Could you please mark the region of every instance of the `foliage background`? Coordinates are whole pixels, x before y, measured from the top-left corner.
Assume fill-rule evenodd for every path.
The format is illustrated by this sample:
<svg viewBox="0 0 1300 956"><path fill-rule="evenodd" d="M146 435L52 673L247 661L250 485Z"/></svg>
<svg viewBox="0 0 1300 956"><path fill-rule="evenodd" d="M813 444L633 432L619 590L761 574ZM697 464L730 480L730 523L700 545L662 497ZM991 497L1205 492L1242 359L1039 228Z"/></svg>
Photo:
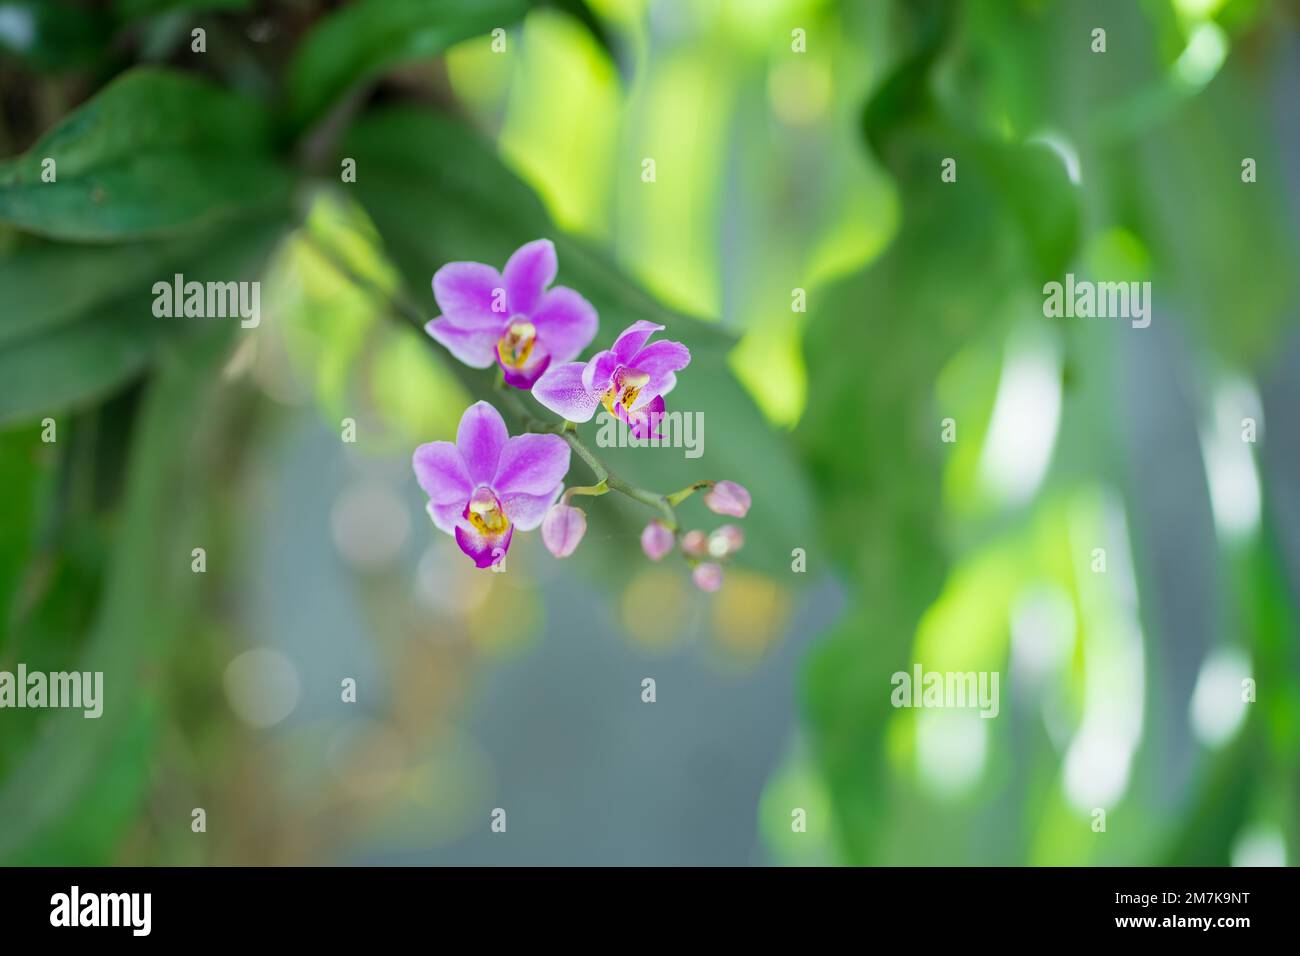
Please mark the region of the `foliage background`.
<svg viewBox="0 0 1300 956"><path fill-rule="evenodd" d="M555 0L285 0L4 0L0 29L0 668L104 670L105 715L9 710L0 715L0 862L49 864L330 863L1250 864L1295 862L1300 730L1300 461L1296 238L1300 215L1300 41L1295 4L1260 0ZM746 549L717 596L694 593L683 568L645 562L635 542L645 514L609 495L590 507L591 531L572 560L554 562L531 534L516 542L507 575L478 574L427 522L408 462L414 444L446 436L482 385L403 318L434 315L429 276L453 258L501 263L518 244L545 235L560 247L560 278L599 307L602 343L635 318L656 318L696 354L672 405L706 412L705 455L611 449L613 467L664 491L698 477L733 477L754 492ZM1000 716L891 708L889 675L919 662L928 670L994 670L1003 676ZM1154 323L1043 319L1041 286L1065 274L1153 282ZM188 279L262 279L262 324L153 318L151 286L178 271ZM506 838L487 832L496 806L510 814ZM657 678L659 703L640 703L641 677ZM358 704L339 703L340 679L360 684ZM39 181L44 156L57 158L58 185ZM940 161L958 158L958 182L940 182ZM207 549L207 573L190 572L191 548ZM1258 183L1241 182L1242 157L1258 161ZM339 182L342 158L357 160L357 182ZM346 417L359 423L355 446L338 440ZM1260 423L1257 444L1240 441L1245 417ZM956 420L957 443L939 442L942 419ZM790 831L794 807L808 811L807 833ZM808 553L807 573L791 573L792 548ZM189 829L194 806L208 813L206 834ZM792 289L807 290L808 312L791 311ZM1241 702L1241 678L1257 681L1257 701Z"/></svg>

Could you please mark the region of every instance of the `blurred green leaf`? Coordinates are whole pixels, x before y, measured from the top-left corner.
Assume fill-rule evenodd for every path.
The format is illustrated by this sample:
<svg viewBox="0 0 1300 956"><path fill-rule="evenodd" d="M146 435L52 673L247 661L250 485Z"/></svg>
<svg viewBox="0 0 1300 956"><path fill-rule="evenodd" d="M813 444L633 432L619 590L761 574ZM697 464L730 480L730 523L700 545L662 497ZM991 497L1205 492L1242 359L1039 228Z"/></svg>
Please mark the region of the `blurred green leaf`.
<svg viewBox="0 0 1300 956"><path fill-rule="evenodd" d="M39 428L29 428L0 433L0 491L7 503L7 519L0 527L0 657L4 657L11 634L10 628L20 582L37 540L39 507L53 481L55 446L39 442Z"/></svg>
<svg viewBox="0 0 1300 956"><path fill-rule="evenodd" d="M582 24L591 35L612 59L614 55L613 39L610 33L586 0L530 0L532 7L541 9L552 8L567 14Z"/></svg>
<svg viewBox="0 0 1300 956"><path fill-rule="evenodd" d="M0 264L0 271L17 293L17 320L0 330L0 424L36 418L98 398L144 368L162 344L193 332L196 319L155 317L152 310L154 281L171 281L174 273L182 273L187 281L231 281L256 278L273 245L289 228L283 216L238 221L205 230L172 244L149 243L103 248L41 244ZM83 284L68 291L63 277L76 274ZM208 318L197 322L238 324L239 318Z"/></svg>
<svg viewBox="0 0 1300 956"><path fill-rule="evenodd" d="M0 164L0 220L52 238L94 241L148 236L283 202L292 179L269 153L271 128L268 113L257 104L190 76L152 69L137 69L119 78L71 114L22 156ZM56 161L57 181L42 182L42 164L47 157Z"/></svg>
<svg viewBox="0 0 1300 956"><path fill-rule="evenodd" d="M864 111L864 135L899 183L903 217L895 240L875 264L825 292L811 313L804 347L816 380L798 434L816 480L820 520L835 561L858 583L858 601L810 658L803 688L816 755L827 777L849 860L862 864L879 852L877 823L889 819L885 734L890 674L909 669L917 621L939 592L947 569L943 530L941 419L949 412L935 408L934 386L942 368L962 345L981 335L1006 329L1024 303L1037 301L1043 277L1059 274L1078 252L1078 199L1061 162L1042 148L993 141L949 114L925 92L948 28L929 4L917 48L884 80ZM958 157L957 182L942 183L940 173L945 157Z"/></svg>
<svg viewBox="0 0 1300 956"><path fill-rule="evenodd" d="M527 10L526 0L363 0L337 10L322 20L302 43L288 68L287 88L291 118L296 128L305 128L323 116L351 87L396 66L437 56L453 44L516 23Z"/></svg>
<svg viewBox="0 0 1300 956"><path fill-rule="evenodd" d="M412 109L395 109L362 120L348 135L344 149L358 160L357 193L415 299L435 315L430 285L433 272L448 261L468 259L502 265L517 246L540 237L554 238L561 268L556 282L580 290L598 309L602 325L589 352L608 346L622 329L639 319L649 319L667 326L661 335L684 342L692 351L692 363L668 398L668 411L703 412L703 457L688 460L681 449L600 449L601 456L624 477L646 487L670 492L699 478L734 479L748 486L756 504L742 524L748 539L741 563L789 576L792 548L809 548L815 535L806 483L785 434L773 431L726 365L734 341L711 325L666 309L634 284L593 247L564 235L550 222L539 200L500 162L491 146L459 123ZM682 506L682 520L711 527L724 522L693 499ZM645 509L629 503L630 536L652 515ZM465 380L489 401L500 401L483 389L490 376L471 372ZM597 424L582 425L583 436L594 445ZM587 481L586 468L575 463L572 482ZM622 496L610 495L590 507L603 508Z"/></svg>
<svg viewBox="0 0 1300 956"><path fill-rule="evenodd" d="M118 831L99 833L91 846L69 845L63 834L66 828L80 826L67 815L100 806L79 802L103 788L105 826L122 827L135 815L128 812L145 788L150 767L147 755L153 748L151 674L160 656L181 635L201 576L191 574L189 561L195 525L210 496L198 491L216 478L197 457L216 444L213 434L227 423L216 403L225 390L217 374L233 333L230 328L210 327L201 347L176 356L150 391L131 452L126 503L95 625L77 662L77 670L104 672L102 717L87 720L79 709L43 713L39 745L30 747L0 784L0 863L41 857L26 855L35 843L60 850L60 862L86 863L87 854L116 847Z"/></svg>

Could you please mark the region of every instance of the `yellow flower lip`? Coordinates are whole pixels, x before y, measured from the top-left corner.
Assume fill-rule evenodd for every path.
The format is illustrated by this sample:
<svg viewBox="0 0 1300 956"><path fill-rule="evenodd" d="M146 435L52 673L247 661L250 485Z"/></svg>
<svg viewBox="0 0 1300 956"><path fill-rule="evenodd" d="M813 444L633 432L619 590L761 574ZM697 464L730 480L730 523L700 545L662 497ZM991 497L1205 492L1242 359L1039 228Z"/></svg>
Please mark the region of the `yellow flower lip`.
<svg viewBox="0 0 1300 956"><path fill-rule="evenodd" d="M641 390L650 380L650 375L640 370L621 368L614 374L611 386L601 400L605 408L611 415L615 414L614 405L619 403L626 411L631 409Z"/></svg>
<svg viewBox="0 0 1300 956"><path fill-rule="evenodd" d="M650 375L648 373L638 370L625 371L621 378L621 383L625 388L630 387L634 388L638 391L648 383L650 379Z"/></svg>
<svg viewBox="0 0 1300 956"><path fill-rule="evenodd" d="M495 494L485 486L480 486L472 495L467 507L465 516L481 534L495 536L503 533L509 526L509 520L501 509L500 503Z"/></svg>
<svg viewBox="0 0 1300 956"><path fill-rule="evenodd" d="M536 328L531 322L523 318L514 319L496 345L502 364L514 368L519 368L527 362L536 340Z"/></svg>

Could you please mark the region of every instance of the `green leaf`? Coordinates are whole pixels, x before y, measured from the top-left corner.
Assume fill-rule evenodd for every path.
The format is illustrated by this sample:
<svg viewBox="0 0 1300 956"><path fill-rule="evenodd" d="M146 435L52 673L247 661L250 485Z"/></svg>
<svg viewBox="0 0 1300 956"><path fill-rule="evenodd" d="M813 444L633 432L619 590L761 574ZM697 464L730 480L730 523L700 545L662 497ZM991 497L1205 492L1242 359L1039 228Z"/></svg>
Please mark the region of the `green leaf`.
<svg viewBox="0 0 1300 956"><path fill-rule="evenodd" d="M26 153L0 165L0 220L52 238L95 241L125 239L164 233L283 202L292 179L269 153L271 130L269 115L257 104L192 77L153 69L137 69L119 78L71 114ZM55 160L55 182L41 181L45 159Z"/></svg>
<svg viewBox="0 0 1300 956"><path fill-rule="evenodd" d="M117 247L66 246L45 242L0 264L0 276L16 293L15 320L0 328L0 424L32 419L94 400L141 371L164 343L178 341L195 329L196 320L156 317L152 310L154 281L170 281L178 271L189 281L232 281L255 278L275 242L287 231L287 219L276 216L228 223L202 231L173 244L153 242ZM196 321L238 323L238 318L209 318ZM75 276L78 282L68 289L68 276Z"/></svg>
<svg viewBox="0 0 1300 956"><path fill-rule="evenodd" d="M586 0L531 0L531 6L541 9L551 8L559 10L577 20L613 59L614 53L613 40L610 33Z"/></svg>
<svg viewBox="0 0 1300 956"><path fill-rule="evenodd" d="M845 852L852 863L881 859L881 823L893 819L885 732L892 710L887 696L892 672L909 669L918 620L943 587L948 557L941 479L943 456L934 392L940 372L960 348L985 335L996 339L1025 308L1041 301L1041 282L1061 274L1078 252L1079 198L1060 160L1042 147L997 141L946 110L928 93L955 9L924 3L917 49L883 82L864 110L864 137L895 178L903 205L899 231L886 253L860 273L822 292L810 314L804 347L817 378L797 433L817 482L819 521L834 559L857 584L857 600L809 658L803 689L814 753L830 787ZM941 182L941 163L948 156L960 158L957 182Z"/></svg>
<svg viewBox="0 0 1300 956"><path fill-rule="evenodd" d="M102 717L87 720L79 709L42 713L38 741L24 750L0 784L0 863L35 862L102 863L117 843L148 783L149 753L155 736L157 690L154 671L161 656L193 626L193 601L201 576L190 573L189 552L214 478L199 456L214 443L213 432L230 425L220 399L229 394L216 372L227 353L231 331L212 326L199 347L176 357L151 388L133 435L126 500L99 609L75 669L104 673ZM72 833L83 833L77 814L101 814L111 833L97 832L86 842L68 840Z"/></svg>
<svg viewBox="0 0 1300 956"><path fill-rule="evenodd" d="M641 318L667 326L663 336L684 342L692 351L692 362L669 397L669 411L702 412L704 417L703 456L688 460L681 449L598 449L603 459L622 476L641 486L669 492L700 478L733 479L748 486L755 504L742 525L748 540L740 562L798 581L790 573L791 549L813 547L814 528L805 478L794 458L788 436L770 427L726 364L735 340L712 325L665 308L622 274L597 248L559 233L531 191L501 164L491 146L459 123L411 109L396 109L361 120L345 141L346 154L357 158L359 174L355 189L416 302L424 304L431 319L437 310L429 287L433 271L450 260L477 260L501 266L518 245L545 236L556 242L560 267L557 283L579 290L598 309L601 327L589 351L607 347L622 329ZM597 510L620 508L628 549L636 550L635 535L652 515L646 508L609 494L587 508L593 519ZM710 529L725 520L705 510L697 495L678 509L684 522ZM466 371L465 381L488 401L500 401L482 390L488 375ZM580 426L585 440L594 446L597 424ZM585 467L575 462L571 483L588 480ZM539 416L554 417L536 405Z"/></svg>
<svg viewBox="0 0 1300 956"><path fill-rule="evenodd" d="M492 30L507 27L520 20L528 8L525 0L363 0L338 10L323 19L302 43L289 67L287 82L291 118L296 128L303 129L318 120L355 85L394 67L439 55L455 43Z"/></svg>

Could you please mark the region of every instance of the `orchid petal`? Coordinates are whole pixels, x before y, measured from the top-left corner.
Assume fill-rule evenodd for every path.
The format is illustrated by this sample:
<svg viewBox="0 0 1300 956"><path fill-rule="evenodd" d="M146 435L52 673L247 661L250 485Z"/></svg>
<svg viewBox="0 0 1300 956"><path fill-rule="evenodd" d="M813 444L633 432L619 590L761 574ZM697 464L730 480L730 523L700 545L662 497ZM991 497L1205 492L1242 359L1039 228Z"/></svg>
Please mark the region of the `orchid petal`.
<svg viewBox="0 0 1300 956"><path fill-rule="evenodd" d="M494 311L493 306L497 299L497 290L505 288L502 275L493 267L477 262L451 262L440 268L433 276L432 284L434 296L442 313L455 324L467 328L499 328L509 318L503 310Z"/></svg>
<svg viewBox="0 0 1300 956"><path fill-rule="evenodd" d="M455 444L445 441L422 444L414 452L412 462L417 480L431 502L436 505L458 505L462 508L472 492L473 487L460 452Z"/></svg>
<svg viewBox="0 0 1300 956"><path fill-rule="evenodd" d="M590 344L598 329L598 318L595 308L577 292L565 287L557 287L545 293L531 315L531 321L537 331L538 340L556 362L568 362L573 360Z"/></svg>
<svg viewBox="0 0 1300 956"><path fill-rule="evenodd" d="M513 526L507 528L503 534L493 536L483 535L471 526L460 524L454 530L456 542L464 553L473 559L477 568L486 568L498 563L503 559L508 549L514 530Z"/></svg>
<svg viewBox="0 0 1300 956"><path fill-rule="evenodd" d="M509 259L502 272L511 313L531 315L538 305L546 288L554 281L558 267L556 251L552 241L545 239L539 239L521 246Z"/></svg>
<svg viewBox="0 0 1300 956"><path fill-rule="evenodd" d="M656 331L664 330L664 326L644 320L638 320L622 332L613 344L612 349L621 364L630 365L632 360L642 349L647 339Z"/></svg>
<svg viewBox="0 0 1300 956"><path fill-rule="evenodd" d="M505 424L497 410L487 402L479 401L465 411L459 423L456 444L464 461L469 479L476 485L489 483L495 475L502 450L507 442L508 434Z"/></svg>
<svg viewBox="0 0 1300 956"><path fill-rule="evenodd" d="M426 324L425 331L435 340L447 348L456 359L472 368L488 368L496 359L499 330L483 328L476 329L459 326L446 317L439 317Z"/></svg>
<svg viewBox="0 0 1300 956"><path fill-rule="evenodd" d="M518 492L534 495L542 495L557 488L567 472L570 464L570 447L560 435L547 434L523 434L508 439L501 451L498 465L491 485L501 497Z"/></svg>
<svg viewBox="0 0 1300 956"><path fill-rule="evenodd" d="M691 353L686 346L678 342L662 340L650 344L641 350L629 364L636 369L649 375L650 379L642 389L640 393L651 396L667 394L676 384L675 372L686 368L691 360Z"/></svg>
<svg viewBox="0 0 1300 956"><path fill-rule="evenodd" d="M590 420L599 404L599 397L591 394L583 385L583 374L586 367L583 363L567 363L553 366L533 385L532 394L543 406L570 421L585 422Z"/></svg>

